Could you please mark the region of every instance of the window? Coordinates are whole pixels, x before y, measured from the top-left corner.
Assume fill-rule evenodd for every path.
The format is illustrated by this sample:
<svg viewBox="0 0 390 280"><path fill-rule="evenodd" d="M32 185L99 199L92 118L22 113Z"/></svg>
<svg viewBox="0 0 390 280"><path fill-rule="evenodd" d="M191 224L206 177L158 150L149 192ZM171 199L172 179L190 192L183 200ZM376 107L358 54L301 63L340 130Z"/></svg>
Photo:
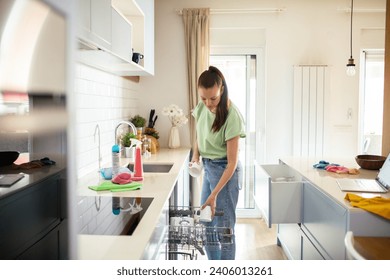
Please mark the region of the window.
<svg viewBox="0 0 390 280"><path fill-rule="evenodd" d="M384 84L384 50L365 50L362 54L362 74L361 78L362 84L362 90L360 100L360 130L359 149L361 153L377 155L381 155L382 143L383 112Z"/></svg>

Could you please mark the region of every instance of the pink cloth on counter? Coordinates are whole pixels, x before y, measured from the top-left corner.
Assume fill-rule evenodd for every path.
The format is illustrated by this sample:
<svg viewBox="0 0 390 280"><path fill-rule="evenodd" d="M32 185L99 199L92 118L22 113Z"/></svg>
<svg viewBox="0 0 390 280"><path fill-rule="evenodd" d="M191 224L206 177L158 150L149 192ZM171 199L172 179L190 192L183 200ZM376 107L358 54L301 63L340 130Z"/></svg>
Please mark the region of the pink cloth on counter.
<svg viewBox="0 0 390 280"><path fill-rule="evenodd" d="M357 169L353 168L350 168L352 169L343 166L329 165L325 167L325 170L329 172L334 172L340 174L350 174L354 175L359 174L359 171Z"/></svg>
<svg viewBox="0 0 390 280"><path fill-rule="evenodd" d="M326 170L330 172L341 173L349 173L349 169L343 166L328 165L325 169Z"/></svg>
<svg viewBox="0 0 390 280"><path fill-rule="evenodd" d="M113 183L119 184L124 185L122 184L127 184L132 182L131 175L130 173L120 173L116 175L112 180Z"/></svg>

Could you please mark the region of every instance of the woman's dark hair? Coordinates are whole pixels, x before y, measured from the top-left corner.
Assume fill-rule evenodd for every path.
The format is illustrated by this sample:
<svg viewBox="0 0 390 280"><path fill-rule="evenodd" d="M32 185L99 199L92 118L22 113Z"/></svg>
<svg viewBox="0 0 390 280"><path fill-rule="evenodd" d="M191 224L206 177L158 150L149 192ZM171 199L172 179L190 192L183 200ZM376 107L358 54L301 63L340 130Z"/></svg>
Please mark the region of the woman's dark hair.
<svg viewBox="0 0 390 280"><path fill-rule="evenodd" d="M217 68L213 66L209 66L208 70L206 70L199 76L198 83L198 88L201 87L207 89L214 87L216 84L221 90L220 102L217 107L216 112L216 116L214 122L212 126L212 132L218 132L226 121L228 113L228 90L225 79L221 71Z"/></svg>

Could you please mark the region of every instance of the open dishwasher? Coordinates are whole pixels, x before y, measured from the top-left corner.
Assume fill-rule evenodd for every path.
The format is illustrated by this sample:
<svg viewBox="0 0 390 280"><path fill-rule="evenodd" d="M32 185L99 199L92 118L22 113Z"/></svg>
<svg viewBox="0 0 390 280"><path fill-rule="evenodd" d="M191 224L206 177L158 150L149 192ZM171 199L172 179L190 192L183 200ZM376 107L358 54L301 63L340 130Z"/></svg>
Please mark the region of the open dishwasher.
<svg viewBox="0 0 390 280"><path fill-rule="evenodd" d="M205 246L212 248L220 248L222 244L229 244L233 243L233 230L229 227L212 227L210 222L204 222L201 218L201 212L200 207L183 206L183 207L171 207L169 209L169 217L170 221L169 225L168 242L168 259L173 260L198 260L198 254L202 254L202 258L208 259L205 255ZM214 216L223 216L223 212L217 210Z"/></svg>

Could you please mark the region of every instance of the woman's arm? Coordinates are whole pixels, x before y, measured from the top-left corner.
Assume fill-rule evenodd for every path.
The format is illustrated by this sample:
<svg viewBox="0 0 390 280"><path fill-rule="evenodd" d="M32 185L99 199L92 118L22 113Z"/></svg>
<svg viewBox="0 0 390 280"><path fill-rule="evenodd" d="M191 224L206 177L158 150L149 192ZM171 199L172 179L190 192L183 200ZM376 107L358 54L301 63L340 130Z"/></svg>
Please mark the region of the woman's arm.
<svg viewBox="0 0 390 280"><path fill-rule="evenodd" d="M195 162L199 162L200 158L198 147L196 135L195 137L195 141L194 139L193 147L191 163Z"/></svg>
<svg viewBox="0 0 390 280"><path fill-rule="evenodd" d="M192 156L191 163L195 162L199 163L200 159L200 156L198 147L197 134L196 129L195 130L195 134L193 143L192 148ZM196 127L196 120L194 120L194 126Z"/></svg>
<svg viewBox="0 0 390 280"><path fill-rule="evenodd" d="M201 209L203 209L206 205L210 205L212 211L212 215L214 216L216 204L216 200L219 193L226 184L230 179L234 173L237 166L238 161L239 145L239 141L240 137L238 136L227 141L227 159L228 163L226 168L221 177L217 185L209 196L205 203L202 205Z"/></svg>

